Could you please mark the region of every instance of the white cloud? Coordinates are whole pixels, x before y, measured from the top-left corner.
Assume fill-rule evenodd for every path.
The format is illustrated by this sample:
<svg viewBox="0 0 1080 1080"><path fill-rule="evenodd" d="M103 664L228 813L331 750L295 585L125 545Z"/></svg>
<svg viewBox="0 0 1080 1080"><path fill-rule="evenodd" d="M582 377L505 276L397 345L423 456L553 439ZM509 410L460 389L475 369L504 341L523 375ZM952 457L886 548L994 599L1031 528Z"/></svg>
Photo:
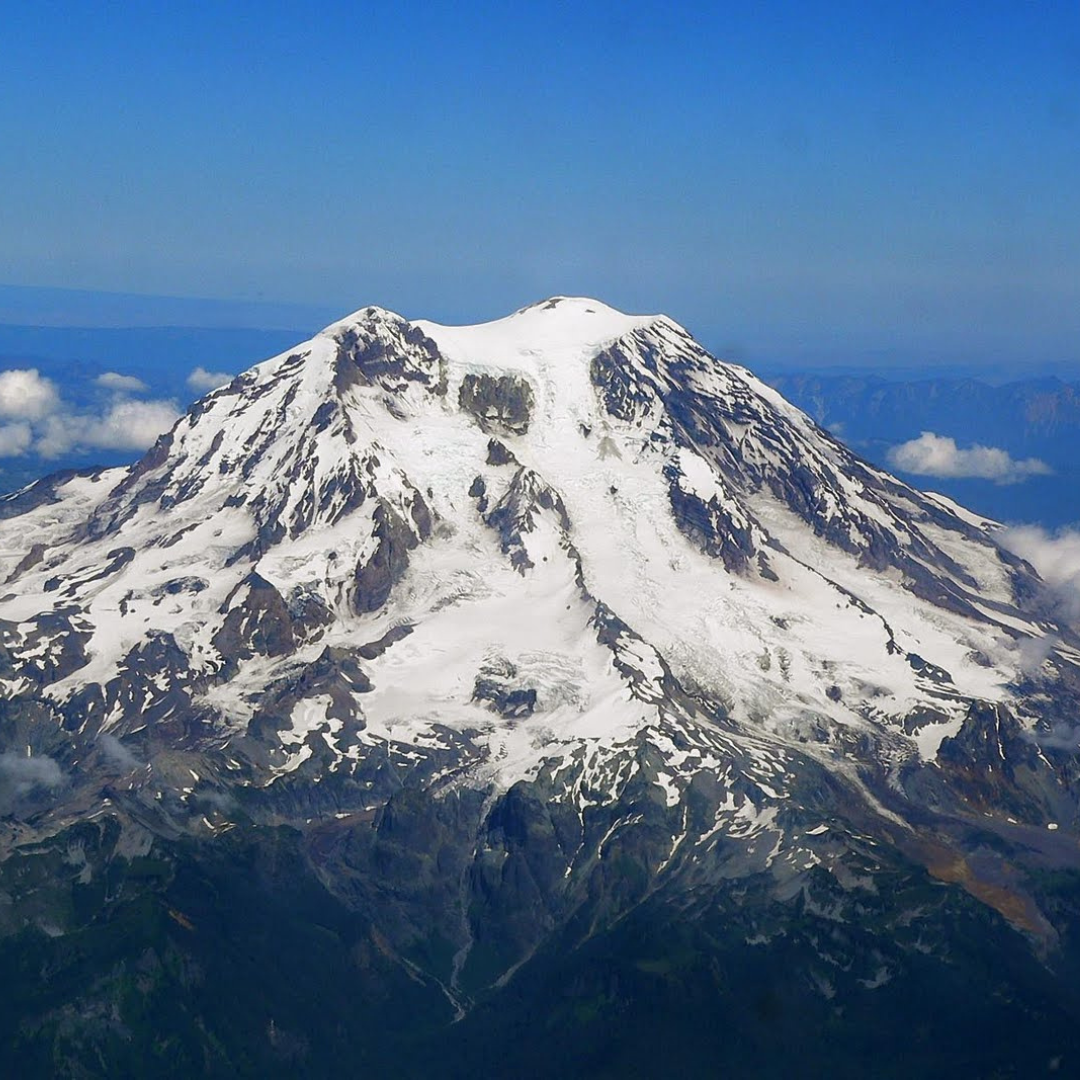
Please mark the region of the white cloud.
<svg viewBox="0 0 1080 1080"><path fill-rule="evenodd" d="M205 393L230 383L234 377L229 373L211 372L198 365L190 374L187 379L187 386L194 391Z"/></svg>
<svg viewBox="0 0 1080 1080"><path fill-rule="evenodd" d="M121 401L114 404L106 415L91 424L86 440L87 444L94 447L113 449L145 449L152 445L159 435L171 428L180 415L174 402L161 400L145 401Z"/></svg>
<svg viewBox="0 0 1080 1080"><path fill-rule="evenodd" d="M117 395L102 413L76 412L62 400L53 382L34 369L13 369L0 372L0 422L0 437L0 458L16 457L32 451L45 458L56 458L69 452L100 449L141 451L148 448L160 434L172 427L179 415L175 402L163 400L131 400L123 395L150 389L141 379L109 371L97 377L96 383Z"/></svg>
<svg viewBox="0 0 1080 1080"><path fill-rule="evenodd" d="M128 771L134 770L144 764L135 754L116 737L105 732L97 737L96 744L109 763Z"/></svg>
<svg viewBox="0 0 1080 1080"><path fill-rule="evenodd" d="M37 369L14 369L0 372L0 417L23 421L40 420L58 408L60 400L52 380L40 375Z"/></svg>
<svg viewBox="0 0 1080 1080"><path fill-rule="evenodd" d="M1033 675L1041 671L1045 661L1051 657L1059 641L1058 637L1053 634L1048 634L1041 637L1033 638L1020 638L1016 646L1020 669L1024 674Z"/></svg>
<svg viewBox="0 0 1080 1080"><path fill-rule="evenodd" d="M1034 566L1047 585L1051 597L1056 603L1055 618L1075 625L1080 618L1080 531L1065 528L1053 534L1034 524L1003 528L993 534L996 541ZM1044 662L1049 659L1060 642L1056 634L1051 633L1038 638L1020 638L1016 647L1020 669L1025 675L1037 677L1043 672ZM1080 728L1063 720L1054 722L1050 730L1037 730L1034 736L1040 744L1075 751L1080 740Z"/></svg>
<svg viewBox="0 0 1080 1080"><path fill-rule="evenodd" d="M924 431L918 438L891 448L888 454L889 463L894 468L913 474L950 478L976 478L989 479L1001 485L1017 483L1036 475L1048 475L1053 471L1046 463L1036 458L1016 460L1004 449L976 444L969 449L960 449L952 438Z"/></svg>
<svg viewBox="0 0 1080 1080"><path fill-rule="evenodd" d="M95 379L96 384L107 389L124 392L142 393L149 389L148 385L142 380L134 376L126 375L110 371L100 375Z"/></svg>
<svg viewBox="0 0 1080 1080"><path fill-rule="evenodd" d="M80 437L85 426L85 418L76 416L53 416L47 418L38 428L33 448L36 453L47 459L58 457L72 450L80 441Z"/></svg>
<svg viewBox="0 0 1080 1080"><path fill-rule="evenodd" d="M1029 562L1061 600L1067 618L1074 620L1080 617L1080 532L1067 528L1051 534L1039 526L1025 525L1006 528L995 534L995 538L1005 547Z"/></svg>
<svg viewBox="0 0 1080 1080"><path fill-rule="evenodd" d="M32 439L32 429L29 424L20 422L0 425L0 457L12 457L21 456L29 449Z"/></svg>
<svg viewBox="0 0 1080 1080"><path fill-rule="evenodd" d="M144 450L151 446L157 437L172 427L179 415L175 402L160 400L140 401L118 400L101 416L72 414L49 416L42 424L34 448L43 457L54 458L77 448L89 449Z"/></svg>

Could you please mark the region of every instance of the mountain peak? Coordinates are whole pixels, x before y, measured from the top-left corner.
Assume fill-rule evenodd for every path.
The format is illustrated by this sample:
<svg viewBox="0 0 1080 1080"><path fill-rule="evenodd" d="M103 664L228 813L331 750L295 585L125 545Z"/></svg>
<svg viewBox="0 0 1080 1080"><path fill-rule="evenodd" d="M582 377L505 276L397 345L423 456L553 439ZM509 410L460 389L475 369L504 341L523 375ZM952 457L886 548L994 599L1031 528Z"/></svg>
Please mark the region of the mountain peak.
<svg viewBox="0 0 1080 1080"><path fill-rule="evenodd" d="M335 338L342 333L360 326L371 328L379 326L394 326L407 325L408 321L401 315L389 309L376 305L369 305L358 309L323 328L319 333L319 337Z"/></svg>
<svg viewBox="0 0 1080 1080"><path fill-rule="evenodd" d="M158 447L84 513L36 565L14 560L8 611L19 619L36 612L43 592L53 612L87 602L87 664L65 673L63 694L116 669L149 631L165 632L192 646L191 663L216 678L244 666L224 625L237 601L286 611L302 596L313 625L270 636L276 641L322 640L336 621L347 638L356 617L421 623L432 612L409 590L451 588L442 570L424 586L409 567L445 557L467 576L492 557L536 588L560 567L594 604L600 601L648 640L678 672L746 721L794 679L834 731L864 728L869 711L893 725L924 696L923 677L903 659L910 652L947 671L956 691L932 690L935 721L907 749L930 757L974 695L1000 700L1020 658L1001 629L1041 634L1035 621L995 615L1017 604L1016 568L972 520L863 464L746 371L718 362L666 316L625 314L591 298L553 297L491 322L465 327L409 320L377 306L363 307L295 349L257 366L195 405ZM208 587L169 605L176 617L164 620L159 602L133 603L148 575L158 586L180 567L199 567ZM865 608L877 612L872 659L841 644L865 636ZM821 644L822 602L831 628ZM764 653L744 640L749 626ZM254 573L259 588L239 588Z"/></svg>
<svg viewBox="0 0 1080 1080"><path fill-rule="evenodd" d="M554 297L525 307L504 318L474 325L450 326L422 320L415 325L435 341L450 360L463 362L472 367L516 368L537 370L542 367L580 366L604 346L657 320L657 315L628 315L598 301L579 297Z"/></svg>
<svg viewBox="0 0 1080 1080"><path fill-rule="evenodd" d="M746 371L712 359L682 328L663 316L628 315L590 298L555 297L473 327L411 321L377 306L363 307L293 350L257 366L197 403L145 459L112 483L61 485L53 498L71 508L48 518L49 535L36 559L12 556L0 617L23 627L8 644L14 656L39 657L42 633L70 651L43 676L47 694L63 700L114 680L153 641L165 634L206 686L194 693L230 730L247 709L227 691L259 655L292 657L401 625L443 627L445 609L487 611L487 588L513 607L575 590L579 632L602 607L626 630L610 642L616 655L641 635L625 671L666 670L716 701L742 725L766 713L780 742L796 739L808 709L833 748L848 746L855 732L884 732L900 757L932 758L975 700L1008 701L1025 660L1015 638L1043 636L1038 613L1023 611L1023 598L1038 593L1029 571L996 547L980 522L863 464ZM32 511L3 524L0 547L14 553L43 521ZM532 751L497 771L505 782L539 765ZM482 667L493 642L475 641L467 664ZM547 636L522 649L574 654ZM460 702L465 728L476 719L471 705ZM798 709L773 707L795 695ZM640 661L644 641L657 660Z"/></svg>
<svg viewBox="0 0 1080 1080"><path fill-rule="evenodd" d="M885 905L924 971L926 882L911 866L963 887L1044 944L1056 934L1019 866L1077 865L1075 719L1080 711L1080 644L1072 626L1050 623L1033 570L994 544L992 524L903 484L859 459L745 370L718 362L669 318L624 314L589 298L553 297L494 322L452 328L367 306L203 398L132 468L59 477L9 504L0 520L0 809L7 807L0 849L56 839L56 856L25 880L69 887L96 858L98 882L113 881L112 849L87 841L104 820L119 852L141 854L123 889L149 887L161 849L235 853L268 841L266 867L287 850L264 838L287 825L296 859L369 920L377 947L343 949L355 971L398 956L410 988L425 983L462 1018L474 999L490 1000L536 954L616 922L650 899L713 912L755 951L770 925L783 940L824 911L820 944L848 919L862 936L826 969L830 980L862 955L857 992L882 985L880 954L865 948L868 902ZM100 887L41 911L38 889L0 928L86 929L71 919ZM178 899L165 910L201 928L216 924Z"/></svg>

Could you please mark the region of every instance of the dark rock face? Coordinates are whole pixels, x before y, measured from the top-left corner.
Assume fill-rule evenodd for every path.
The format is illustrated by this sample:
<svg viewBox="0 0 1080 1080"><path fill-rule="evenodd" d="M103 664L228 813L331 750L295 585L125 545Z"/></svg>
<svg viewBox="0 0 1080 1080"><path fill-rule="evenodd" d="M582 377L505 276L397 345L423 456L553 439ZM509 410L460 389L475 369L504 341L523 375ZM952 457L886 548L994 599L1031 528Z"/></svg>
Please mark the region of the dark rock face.
<svg viewBox="0 0 1080 1080"><path fill-rule="evenodd" d="M356 653L350 649L327 646L316 659L272 684L248 724L246 736L239 744L246 755L270 768L284 769L298 786L333 770L336 754L358 753L359 734L365 727L364 715L355 695L371 692L372 684ZM293 719L297 706L317 699L324 703L324 713L299 734L293 732ZM303 797L299 792L286 793L270 791L271 801L285 804ZM314 809L321 801L316 798L311 803Z"/></svg>
<svg viewBox="0 0 1080 1080"><path fill-rule="evenodd" d="M600 394L606 411L611 415L623 421L632 421L645 414L656 399L656 392L653 385L638 374L636 365L631 356L617 343L595 355L590 364L590 379Z"/></svg>
<svg viewBox="0 0 1080 1080"><path fill-rule="evenodd" d="M665 472L669 482L669 496L674 517L681 531L711 557L721 559L726 569L737 572L744 572L758 553L754 543L753 530L745 520L737 521L715 496L706 501L692 491L685 490L680 481L682 476L674 466L669 466Z"/></svg>
<svg viewBox="0 0 1080 1080"><path fill-rule="evenodd" d="M324 692L330 683L342 678L347 686L358 693L365 693L371 690L372 685L358 658L364 658L365 649L357 650L355 654L349 649L327 646L313 663L305 667L294 685L300 697L308 697Z"/></svg>
<svg viewBox="0 0 1080 1080"><path fill-rule="evenodd" d="M528 553L525 537L534 530L541 514L549 514L564 535L569 533L570 521L561 497L534 472L520 466L506 491L494 505L488 506L486 490L481 477L470 491L478 500L478 506L486 524L498 533L503 553L509 555L513 567L523 574L534 565Z"/></svg>
<svg viewBox="0 0 1080 1080"><path fill-rule="evenodd" d="M248 576L226 601L227 615L221 628L212 639L212 643L228 664L250 658L255 655L280 656L292 652L296 644L292 621L286 602L276 588L254 571Z"/></svg>
<svg viewBox="0 0 1080 1080"><path fill-rule="evenodd" d="M168 461L173 442L172 433L166 433L159 437L152 448L137 462L111 494L115 498L120 498L137 488L143 478L153 473Z"/></svg>
<svg viewBox="0 0 1080 1080"><path fill-rule="evenodd" d="M393 586L405 572L409 561L409 552L431 534L431 515L418 492L415 498L412 509L412 522L408 523L384 500L380 500L373 516L373 535L377 542L376 550L369 560L356 569L353 605L357 612L374 612L384 605Z"/></svg>
<svg viewBox="0 0 1080 1080"><path fill-rule="evenodd" d="M524 378L507 375L493 376L486 374L475 375L470 373L465 376L459 389L459 404L462 409L475 417L483 430L498 435L521 435L528 431L534 405L533 387Z"/></svg>
<svg viewBox="0 0 1080 1080"><path fill-rule="evenodd" d="M193 746L212 729L212 718L193 704L193 695L205 687L206 680L191 671L186 653L180 648L172 634L157 632L134 648L121 663L115 676L100 687L92 684L77 691L63 706L66 724L86 734L99 733L108 723L110 739L130 738L130 743L144 754L162 748L178 749ZM226 658L226 666L235 663L235 654Z"/></svg>
<svg viewBox="0 0 1080 1080"><path fill-rule="evenodd" d="M32 659L22 661L19 673L29 678L39 686L46 686L63 678L85 665L88 659L86 647L90 635L77 629L70 615L59 610L42 614L35 619L26 640L36 653Z"/></svg>
<svg viewBox="0 0 1080 1080"><path fill-rule="evenodd" d="M335 373L335 389L340 393L355 383L366 385L376 384L394 394L410 382L420 383L436 394L446 394L445 377L437 347L420 329L402 320L391 322L387 314L374 308L365 309L357 321L338 336L340 350Z"/></svg>
<svg viewBox="0 0 1080 1080"><path fill-rule="evenodd" d="M394 644L412 633L413 628L405 623L392 628L384 635L376 641L360 646L357 651L360 657L367 660L375 660Z"/></svg>
<svg viewBox="0 0 1080 1080"><path fill-rule="evenodd" d="M472 699L486 704L503 718L520 718L532 715L537 703L537 692L535 688L517 685L518 670L512 662L505 660L486 665L476 677Z"/></svg>
<svg viewBox="0 0 1080 1080"><path fill-rule="evenodd" d="M310 586L299 585L290 590L285 599L295 638L299 640L307 640L318 639L323 629L334 623L334 616L323 597Z"/></svg>
<svg viewBox="0 0 1080 1080"><path fill-rule="evenodd" d="M951 684L953 680L948 671L936 665L930 663L916 653L908 653L906 659L908 663L921 677L940 685Z"/></svg>
<svg viewBox="0 0 1080 1080"><path fill-rule="evenodd" d="M1071 824L1076 818L1080 804L1080 788L1064 779L1053 763L1061 751L1053 746L1040 747L1033 737L1024 731L1011 711L1006 706L977 702L972 705L957 736L943 739L936 759L941 773L951 780L954 790L961 791L972 810L1011 814L1016 820L1044 827L1062 820Z"/></svg>
<svg viewBox="0 0 1080 1080"><path fill-rule="evenodd" d="M486 462L489 465L498 467L504 465L517 464L517 460L511 451L500 441L496 439L489 440Z"/></svg>
<svg viewBox="0 0 1080 1080"><path fill-rule="evenodd" d="M474 691L474 700L488 702L499 715L510 719L530 716L535 709L537 694L535 689L510 689L494 680L478 677Z"/></svg>
<svg viewBox="0 0 1080 1080"><path fill-rule="evenodd" d="M35 543L11 573L5 583L10 583L18 579L20 575L41 563L44 559L46 548L44 544Z"/></svg>

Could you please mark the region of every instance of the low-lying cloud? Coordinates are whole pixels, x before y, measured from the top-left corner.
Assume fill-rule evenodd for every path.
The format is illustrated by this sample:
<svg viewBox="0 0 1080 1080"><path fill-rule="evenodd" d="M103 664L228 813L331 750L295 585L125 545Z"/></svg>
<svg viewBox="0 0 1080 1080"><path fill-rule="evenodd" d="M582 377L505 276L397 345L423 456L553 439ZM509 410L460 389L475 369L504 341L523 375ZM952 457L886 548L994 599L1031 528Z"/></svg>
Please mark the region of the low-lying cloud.
<svg viewBox="0 0 1080 1080"><path fill-rule="evenodd" d="M134 400L128 394L148 390L147 385L135 377L108 371L96 379L97 385L112 392L110 399L95 411L77 410L63 400L52 382L34 369L15 369L0 372L0 421L10 421L0 424L0 458L21 456L33 452L48 460L76 451L109 450L141 451L151 446L160 434L168 430L180 415L176 403L170 400Z"/></svg>
<svg viewBox="0 0 1080 1080"><path fill-rule="evenodd" d="M1052 533L1034 524L1006 528L996 533L994 538L1003 546L1030 563L1052 590L1061 604L1063 616L1071 621L1080 620L1080 530L1065 529Z"/></svg>
<svg viewBox="0 0 1080 1080"><path fill-rule="evenodd" d="M18 422L0 425L0 457L19 457L28 451L33 440L33 433L30 423Z"/></svg>
<svg viewBox="0 0 1080 1080"><path fill-rule="evenodd" d="M151 446L159 435L168 430L180 415L174 402L157 400L145 401L120 400L115 402L102 415L56 415L46 418L33 448L44 458L55 458L76 449L144 450Z"/></svg>
<svg viewBox="0 0 1080 1080"><path fill-rule="evenodd" d="M103 733L97 737L96 744L105 759L112 765L127 771L131 771L140 767L144 764L135 754L116 737L108 733Z"/></svg>
<svg viewBox="0 0 1080 1080"><path fill-rule="evenodd" d="M42 755L27 756L17 752L0 752L0 814L16 813L29 797L60 787L64 781L64 775L58 763L50 757Z"/></svg>
<svg viewBox="0 0 1080 1080"><path fill-rule="evenodd" d="M194 369L187 378L187 385L191 390L201 393L205 393L230 383L234 376L227 373L209 371L200 366Z"/></svg>
<svg viewBox="0 0 1080 1080"><path fill-rule="evenodd" d="M1024 674L1033 675L1040 671L1045 661L1050 658L1059 641L1056 634L1048 634L1040 637L1028 638L1022 638L1018 641L1016 650L1020 669Z"/></svg>
<svg viewBox="0 0 1080 1080"><path fill-rule="evenodd" d="M1053 471L1048 464L1036 458L1015 459L1004 449L976 444L968 449L960 449L953 438L924 431L918 438L893 447L888 452L889 466L908 473L944 478L974 478L989 479L1000 485L1015 484L1037 475L1050 475Z"/></svg>
<svg viewBox="0 0 1080 1080"><path fill-rule="evenodd" d="M88 438L89 445L105 448L138 450L147 448L164 432L171 428L180 415L174 402L161 400L145 401L122 401L115 403L103 417L91 424Z"/></svg>

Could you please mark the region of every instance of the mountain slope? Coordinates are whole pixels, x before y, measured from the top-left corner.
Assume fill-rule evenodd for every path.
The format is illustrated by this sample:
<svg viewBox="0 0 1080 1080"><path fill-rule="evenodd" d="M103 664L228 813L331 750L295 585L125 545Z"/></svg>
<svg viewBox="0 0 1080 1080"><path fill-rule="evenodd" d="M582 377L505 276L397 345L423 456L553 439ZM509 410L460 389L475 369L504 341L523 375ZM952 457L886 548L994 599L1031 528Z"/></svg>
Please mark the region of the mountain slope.
<svg viewBox="0 0 1080 1080"><path fill-rule="evenodd" d="M924 955L955 965L954 913L982 911L1004 944L1023 935L1041 956L1062 948L1072 917L1048 901L1028 871L1074 871L1077 774L1072 731L1079 657L1074 628L1056 623L1035 571L993 543L992 527L863 463L745 370L713 359L670 319L624 315L591 299L555 298L480 327L442 327L367 307L204 398L133 468L50 478L0 503L3 754L7 860L62 861L81 888L118 874L126 884L79 908L63 873L40 896L16 889L0 924L9 934L92 932L139 898L183 927L206 925L174 905L203 903L185 875L221 883L220 851L244 851L259 866L284 844L295 869L258 876L274 892L310 881L319 908L374 963L370 993L420 993L435 1033L483 1008L502 1009L559 941L569 956L642 905L673 905L695 929L738 895L744 937L773 941L793 903L841 926L862 919L870 893L888 963L868 959L860 977L872 990ZM822 995L830 948L812 932L800 939L807 993ZM959 909L922 894L930 878L965 890ZM166 969L159 925L145 946ZM55 1037L56 1014L46 1011L33 1021Z"/></svg>

